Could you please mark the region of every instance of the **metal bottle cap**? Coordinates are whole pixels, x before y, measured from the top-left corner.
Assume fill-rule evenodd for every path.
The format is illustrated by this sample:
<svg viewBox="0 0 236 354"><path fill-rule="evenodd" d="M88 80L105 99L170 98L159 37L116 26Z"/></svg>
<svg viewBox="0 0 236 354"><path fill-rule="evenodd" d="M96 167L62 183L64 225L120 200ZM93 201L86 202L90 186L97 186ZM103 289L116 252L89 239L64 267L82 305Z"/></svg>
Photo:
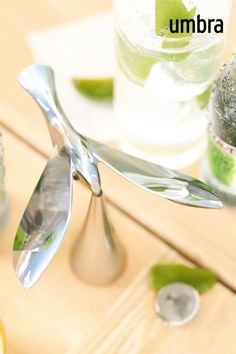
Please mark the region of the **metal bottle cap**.
<svg viewBox="0 0 236 354"><path fill-rule="evenodd" d="M158 294L155 305L155 309L158 314L169 324L175 326L181 326L188 323L195 317L198 312L200 304L200 298L199 294L197 290L191 286L181 283L174 283L169 285L162 288Z"/></svg>

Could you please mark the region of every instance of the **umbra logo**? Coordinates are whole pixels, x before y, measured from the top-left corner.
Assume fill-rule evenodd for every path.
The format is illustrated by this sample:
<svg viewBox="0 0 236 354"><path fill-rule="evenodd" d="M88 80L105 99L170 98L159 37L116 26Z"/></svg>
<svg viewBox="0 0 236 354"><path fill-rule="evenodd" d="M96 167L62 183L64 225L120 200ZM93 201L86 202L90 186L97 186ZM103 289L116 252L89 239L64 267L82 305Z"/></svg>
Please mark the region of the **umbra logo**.
<svg viewBox="0 0 236 354"><path fill-rule="evenodd" d="M190 33L188 34L197 33L223 33L224 31L224 24L222 19L210 19L206 20L200 17L200 15L197 15L197 19L182 19L180 20L178 19L174 21L172 18L170 21L170 32L173 33Z"/></svg>

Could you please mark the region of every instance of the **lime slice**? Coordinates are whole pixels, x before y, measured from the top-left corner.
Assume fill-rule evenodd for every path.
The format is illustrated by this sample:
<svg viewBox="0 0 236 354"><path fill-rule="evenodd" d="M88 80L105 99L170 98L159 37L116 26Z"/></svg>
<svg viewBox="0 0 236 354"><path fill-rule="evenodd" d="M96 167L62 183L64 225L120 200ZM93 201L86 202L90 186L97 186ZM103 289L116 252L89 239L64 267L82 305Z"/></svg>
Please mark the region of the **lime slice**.
<svg viewBox="0 0 236 354"><path fill-rule="evenodd" d="M110 78L92 79L81 79L73 78L72 81L76 90L80 92L83 95L89 98L96 100L109 100L112 98L113 94L113 78L108 77Z"/></svg>
<svg viewBox="0 0 236 354"><path fill-rule="evenodd" d="M188 267L184 265L178 264L158 264L153 266L150 270L150 277L151 283L155 290L159 291L163 287L169 284L174 283L184 283L192 286L197 289L199 293L203 293L209 290L214 286L217 281L215 274L205 269L196 267L194 268Z"/></svg>
<svg viewBox="0 0 236 354"><path fill-rule="evenodd" d="M170 20L173 20L174 25L177 20L186 20L186 19L190 20L194 18L196 11L196 6L189 11L188 11L184 4L182 0L156 0L156 24L155 28L157 36L162 36L170 38L181 38L188 37L192 34L192 30L190 27L190 33L187 33L187 27L183 32L171 33L170 28Z"/></svg>
<svg viewBox="0 0 236 354"><path fill-rule="evenodd" d="M117 33L116 40L116 47L118 63L124 74L135 83L142 84L147 78L153 65L160 59L158 58L146 53L140 49L134 46L123 37Z"/></svg>
<svg viewBox="0 0 236 354"><path fill-rule="evenodd" d="M6 334L4 326L2 321L0 319L0 354L5 354L6 352Z"/></svg>
<svg viewBox="0 0 236 354"><path fill-rule="evenodd" d="M194 19L196 11L196 7L192 8L189 12L187 9L182 1L183 0L156 0L156 24L155 28L157 36L163 36L172 39L179 39L192 36L192 29L190 25L190 32L187 34L187 30L186 25L183 32L172 33L170 30L170 20L173 20L174 25L177 20L190 20ZM168 61L172 61L177 62L185 60L192 52L187 51L180 53L161 53L162 58ZM172 42L167 40L163 42L162 49L179 49L183 48L189 44L189 42L185 40L181 41L174 41Z"/></svg>
<svg viewBox="0 0 236 354"><path fill-rule="evenodd" d="M145 51L145 49L138 47L132 44L121 34L117 33L116 40L117 59L120 67L125 75L134 82L142 85L149 75L151 69L154 64L160 61L172 61L177 62L185 60L189 56L190 52L189 51L177 53L168 53L158 52L152 53ZM189 12L181 0L156 0L156 31L157 35L172 38L179 38L186 37L186 33L180 33L174 34L170 33L170 19L193 19L197 8L193 8ZM181 48L183 48L189 44L184 38L182 41L174 41L164 40L162 46L163 49L171 49L175 50Z"/></svg>

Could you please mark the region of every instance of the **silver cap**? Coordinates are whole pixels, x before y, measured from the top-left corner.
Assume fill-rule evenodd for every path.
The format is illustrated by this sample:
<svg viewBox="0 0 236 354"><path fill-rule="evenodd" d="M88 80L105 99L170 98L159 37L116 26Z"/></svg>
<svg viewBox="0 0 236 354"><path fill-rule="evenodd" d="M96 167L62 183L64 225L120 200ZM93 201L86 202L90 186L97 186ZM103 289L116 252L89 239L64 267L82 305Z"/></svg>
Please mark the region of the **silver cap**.
<svg viewBox="0 0 236 354"><path fill-rule="evenodd" d="M199 310L200 304L200 298L199 294L197 290L191 286L181 283L174 283L164 287L159 291L155 304L155 309L158 314L169 324L173 326L181 326L186 324L190 322L197 314Z"/></svg>

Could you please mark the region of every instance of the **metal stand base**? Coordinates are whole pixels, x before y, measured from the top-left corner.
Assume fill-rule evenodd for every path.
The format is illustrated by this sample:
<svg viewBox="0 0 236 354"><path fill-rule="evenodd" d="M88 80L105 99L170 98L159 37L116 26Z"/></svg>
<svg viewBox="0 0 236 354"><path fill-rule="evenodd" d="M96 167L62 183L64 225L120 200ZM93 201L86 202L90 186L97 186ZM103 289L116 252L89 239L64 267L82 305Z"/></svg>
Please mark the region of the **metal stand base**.
<svg viewBox="0 0 236 354"><path fill-rule="evenodd" d="M87 215L79 239L75 245L72 255L72 266L75 272L80 279L85 282L93 285L102 286L109 284L119 276L123 270L125 265L125 252L117 237L108 215L105 205L105 199L103 196L99 197L92 195L91 198Z"/></svg>

